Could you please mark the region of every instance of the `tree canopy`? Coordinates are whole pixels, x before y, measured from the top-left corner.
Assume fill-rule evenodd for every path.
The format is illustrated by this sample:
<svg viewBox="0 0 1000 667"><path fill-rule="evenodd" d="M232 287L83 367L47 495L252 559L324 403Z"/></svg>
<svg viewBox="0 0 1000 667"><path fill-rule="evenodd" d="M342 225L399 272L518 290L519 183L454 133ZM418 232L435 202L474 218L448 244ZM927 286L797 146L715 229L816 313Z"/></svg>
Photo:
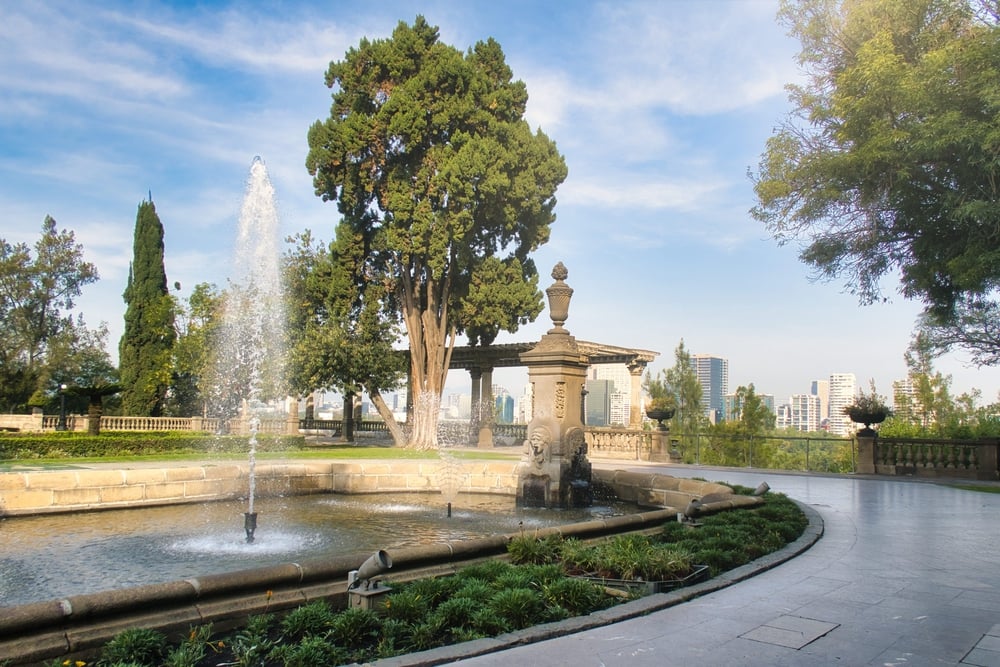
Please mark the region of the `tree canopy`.
<svg viewBox="0 0 1000 667"><path fill-rule="evenodd" d="M176 340L174 302L168 291L164 262L164 230L152 201L143 201L138 208L134 232L133 256L126 288L123 296L126 306L123 334L119 346L119 359L122 388L122 409L128 415L157 417L162 415L167 392L171 382L173 344Z"/></svg>
<svg viewBox="0 0 1000 667"><path fill-rule="evenodd" d="M284 257L285 284L289 294L290 340L289 362L287 367L288 381L293 391L301 395L316 389L334 389L347 398L367 391L384 419L392 430L396 422L380 394L400 386L404 371L403 357L392 346L399 339L398 315L392 308L392 294L381 291L378 284L359 285L353 278L364 270L356 261L360 258L347 230L337 234L337 240L328 247L314 240L309 230L292 238L297 246ZM393 430L392 436L401 443L405 441L400 431Z"/></svg>
<svg viewBox="0 0 1000 667"><path fill-rule="evenodd" d="M336 231L355 247L361 269L352 279L361 286L373 285L392 293L406 329L411 357L411 406L420 394L440 398L457 335L467 332L475 342L490 343L501 329L512 331L541 312L541 294L537 289L537 270L528 255L548 240L554 216L555 190L566 177L566 166L554 143L539 130L533 132L523 119L528 95L523 82L514 80L499 44L491 38L464 53L440 42L437 29L418 16L412 26L401 21L389 39L364 40L328 69L325 82L333 89L330 117L310 127L308 165L318 197L336 201L344 222ZM436 411L417 411L412 422L412 445L422 447L436 444ZM484 286L489 281L500 281L504 289Z"/></svg>
<svg viewBox="0 0 1000 667"><path fill-rule="evenodd" d="M902 295L924 302L928 323L961 331L982 321L964 316L971 309L995 306L1000 269L1000 35L996 4L971 0L784 0L779 16L802 46L799 58L806 82L788 87L794 108L767 143L757 171L751 174L758 202L751 213L782 243L802 241L800 257L824 279L844 278L848 289L866 304L885 299L884 278L898 276ZM977 346L976 336L943 338L944 343ZM983 345L993 347L996 341L988 336Z"/></svg>
<svg viewBox="0 0 1000 667"><path fill-rule="evenodd" d="M67 379L62 371L48 366L50 346L57 341L71 338L79 333L74 329L84 327L82 321L75 322L69 313L83 287L99 279L96 267L83 259L83 249L70 230L57 230L56 220L47 215L41 227L41 234L33 248L24 243L12 244L0 238L0 330L4 331L0 339L0 410L24 410L33 394L51 392Z"/></svg>

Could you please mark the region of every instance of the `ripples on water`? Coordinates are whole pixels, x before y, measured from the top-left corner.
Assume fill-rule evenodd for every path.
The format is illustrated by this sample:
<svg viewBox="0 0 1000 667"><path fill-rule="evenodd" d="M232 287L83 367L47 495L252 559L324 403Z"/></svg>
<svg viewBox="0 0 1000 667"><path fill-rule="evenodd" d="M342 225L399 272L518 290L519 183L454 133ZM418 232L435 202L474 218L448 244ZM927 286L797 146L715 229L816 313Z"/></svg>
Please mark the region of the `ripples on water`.
<svg viewBox="0 0 1000 667"><path fill-rule="evenodd" d="M443 496L437 494L402 494L393 496L321 495L257 499L255 508L259 515L254 544L246 544L243 528L244 503L227 502L0 519L0 607L273 564L334 554L393 548L503 534L634 511L620 504L570 510L515 508L511 497L460 495L454 502L450 519Z"/></svg>

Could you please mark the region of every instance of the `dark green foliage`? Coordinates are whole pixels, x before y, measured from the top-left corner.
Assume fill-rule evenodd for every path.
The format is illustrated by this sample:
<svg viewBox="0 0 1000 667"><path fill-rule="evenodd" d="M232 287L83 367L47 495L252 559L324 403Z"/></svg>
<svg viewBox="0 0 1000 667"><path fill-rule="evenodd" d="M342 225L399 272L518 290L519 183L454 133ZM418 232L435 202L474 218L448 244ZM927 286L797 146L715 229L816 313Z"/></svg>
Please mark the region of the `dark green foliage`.
<svg viewBox="0 0 1000 667"><path fill-rule="evenodd" d="M326 635L331 628L335 613L326 600L317 600L299 607L287 615L281 622L281 629L284 635L296 639L313 635Z"/></svg>
<svg viewBox="0 0 1000 667"><path fill-rule="evenodd" d="M508 632L513 629L511 623L502 615L497 612L494 608L486 606L481 606L473 612L471 622L473 628L487 636L494 636Z"/></svg>
<svg viewBox="0 0 1000 667"><path fill-rule="evenodd" d="M387 595L384 605L383 613L386 618L408 624L416 623L423 619L428 613L430 606L425 595L416 587L411 585L392 592Z"/></svg>
<svg viewBox="0 0 1000 667"><path fill-rule="evenodd" d="M155 630L140 628L129 628L116 635L110 642L103 647L98 663L99 667L109 667L123 663L134 663L143 667L159 665L166 648L166 639L163 634Z"/></svg>
<svg viewBox="0 0 1000 667"><path fill-rule="evenodd" d="M779 549L798 538L808 524L808 520L795 503L782 494L770 492L764 497L764 505L754 508L747 508L722 512L699 518L701 527L694 529L670 522L664 526L659 539L688 551L694 563L709 565L712 576L749 562L761 556ZM734 486L734 492L749 493L749 488Z"/></svg>
<svg viewBox="0 0 1000 667"><path fill-rule="evenodd" d="M460 579L453 577L441 577L439 578L430 578L418 580L407 585L406 589L425 600L427 605L432 608L435 607L448 597L463 584Z"/></svg>
<svg viewBox="0 0 1000 667"><path fill-rule="evenodd" d="M472 618L475 611L480 608L485 600L457 595L442 602L434 612L434 620L443 627L453 629L471 626Z"/></svg>
<svg viewBox="0 0 1000 667"><path fill-rule="evenodd" d="M352 651L372 646L377 641L380 622L378 615L373 610L353 608L336 614L330 623L330 637L335 643Z"/></svg>
<svg viewBox="0 0 1000 667"><path fill-rule="evenodd" d="M499 560L490 560L462 568L456 575L459 579L476 579L488 582L492 581L511 568L511 564L505 561Z"/></svg>
<svg viewBox="0 0 1000 667"><path fill-rule="evenodd" d="M163 227L150 200L139 204L134 234L133 257L124 297L126 306L124 330L119 346L119 357L122 391L122 409L124 414L140 416L161 416L171 377L172 363L171 349L176 338L174 321L175 305L168 291L164 263Z"/></svg>
<svg viewBox="0 0 1000 667"><path fill-rule="evenodd" d="M163 663L163 667L196 667L205 656L208 651L212 634L212 623L191 628L188 638L169 651ZM212 649L217 651L217 643Z"/></svg>
<svg viewBox="0 0 1000 667"><path fill-rule="evenodd" d="M295 643L282 646L272 651L271 657L285 667L304 667L331 666L343 664L350 662L350 653L342 648L335 645L329 638L318 635L310 635ZM251 664L274 664L272 661L268 663L248 663Z"/></svg>
<svg viewBox="0 0 1000 667"><path fill-rule="evenodd" d="M758 204L751 212L780 243L801 244L800 258L825 279L844 278L847 287L863 304L883 301L884 275L897 277L902 295L922 301L930 322L954 331L944 342L983 352L982 361L1000 361L994 323L1000 263L997 259L996 227L1000 216L1000 164L997 160L996 120L1000 109L1000 32L995 4L961 0L860 0L856 1L796 0L783 3L779 17L802 45L798 61L806 75L804 82L788 87L794 108L768 141L754 180Z"/></svg>
<svg viewBox="0 0 1000 667"><path fill-rule="evenodd" d="M31 405L45 405L46 399L58 398L58 386L73 382L75 352L85 346L87 338L95 334L86 330L82 321L69 316L83 287L99 279L95 265L83 261L83 247L76 243L72 232L57 229L55 220L46 215L39 239L32 248L24 243L12 244L0 237L0 373L0 412L26 412Z"/></svg>
<svg viewBox="0 0 1000 667"><path fill-rule="evenodd" d="M209 451L216 453L246 453L248 446L248 436L216 436L203 433L188 432L133 432L121 431L104 433L94 436L80 432L60 432L40 434L0 434L0 461L84 457L128 456L155 456L159 454L203 454ZM304 436L277 436L264 434L258 436L257 452L284 451L304 448Z"/></svg>
<svg viewBox="0 0 1000 667"><path fill-rule="evenodd" d="M539 564L556 562L559 557L559 546L561 542L561 537L557 535L552 535L540 538L530 534L522 534L513 538L508 545L508 550L511 560L514 564Z"/></svg>
<svg viewBox="0 0 1000 667"><path fill-rule="evenodd" d="M498 615L506 619L514 629L524 628L536 623L538 618L544 613L545 603L539 590L530 588L505 588L497 591L488 602L488 607Z"/></svg>
<svg viewBox="0 0 1000 667"><path fill-rule="evenodd" d="M565 577L550 582L543 587L543 596L549 604L558 606L564 609L571 615L579 615L587 613L595 609L599 609L610 604L609 600L599 587L586 580Z"/></svg>

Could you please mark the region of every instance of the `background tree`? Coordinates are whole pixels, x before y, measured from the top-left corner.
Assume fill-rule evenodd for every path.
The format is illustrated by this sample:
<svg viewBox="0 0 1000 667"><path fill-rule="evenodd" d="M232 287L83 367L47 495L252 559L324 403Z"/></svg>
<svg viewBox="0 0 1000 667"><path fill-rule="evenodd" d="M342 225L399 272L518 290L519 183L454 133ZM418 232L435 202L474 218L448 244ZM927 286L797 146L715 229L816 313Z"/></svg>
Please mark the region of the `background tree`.
<svg viewBox="0 0 1000 667"><path fill-rule="evenodd" d="M699 381L689 353L682 338L674 350L675 362L672 367L664 370L664 378L668 386L672 387L678 401L678 409L673 421L672 430L679 434L683 454L688 453L694 440L707 423L702 404L703 389Z"/></svg>
<svg viewBox="0 0 1000 667"><path fill-rule="evenodd" d="M172 348L172 372L171 385L166 398L165 411L166 415L187 417L207 414L206 396L209 390L205 385L209 380L214 357L214 342L218 335L225 296L214 284L200 283L195 286L186 302L175 305L176 339Z"/></svg>
<svg viewBox="0 0 1000 667"><path fill-rule="evenodd" d="M127 415L161 417L170 379L172 365L171 350L176 338L174 326L174 302L168 291L164 262L163 228L152 201L145 201L139 204L134 232L133 257L124 296L126 307L123 333L119 346L119 359L122 389L122 408Z"/></svg>
<svg viewBox="0 0 1000 667"><path fill-rule="evenodd" d="M72 231L57 230L55 220L46 215L34 251L26 244L12 244L0 238L0 330L3 334L0 338L0 409L7 411L26 410L29 399L37 390L46 391L46 383L53 373L44 373L50 341L73 330L75 321L65 311L71 310L82 287L99 279L96 266L83 260L83 247L76 243Z"/></svg>
<svg viewBox="0 0 1000 667"><path fill-rule="evenodd" d="M996 338L975 333L994 321L965 316L984 310L995 313L1000 260L998 189L1000 185L1000 137L996 130L1000 106L1000 35L996 4L967 0L785 0L778 16L803 45L798 59L806 73L806 84L789 86L794 109L769 140L754 179L758 203L752 212L779 242L804 241L800 257L824 279L842 278L863 304L883 299L882 278L898 271L902 295L924 302L927 322L954 335L940 338L942 343L982 351L979 362L996 362Z"/></svg>
<svg viewBox="0 0 1000 667"><path fill-rule="evenodd" d="M289 294L291 343L287 372L292 392L302 396L318 389L333 389L345 398L343 438L349 439L354 397L365 390L388 426L396 444L407 441L382 396L382 392L398 388L404 373L403 356L392 347L399 338L398 316L392 301L393 294L376 281L357 281L356 276L368 275L364 257L345 226L338 227L337 239L329 248L313 240L309 230L289 240L296 246L284 259L285 283Z"/></svg>
<svg viewBox="0 0 1000 667"><path fill-rule="evenodd" d="M548 240L557 187L566 177L566 167L553 142L539 131L533 133L523 118L528 94L522 81L514 81L499 44L492 39L478 43L466 54L439 42L437 29L418 16L412 27L401 22L388 40L364 40L328 69L325 83L334 90L330 118L311 127L307 163L318 196L337 201L344 223L337 232L356 245L368 273L355 275L355 280L377 283L392 293L401 313L410 348L411 406L419 395L440 399L457 335L467 331L481 340L490 340L494 330L475 310L477 304L496 302L502 292L478 290L472 283L485 267L502 271L508 293L520 295L534 290L537 271L527 255ZM413 415L411 443L418 448L436 445L437 410L416 410ZM526 309L523 297L506 306L524 310L507 313L499 327L507 328L540 312L540 293L536 304Z"/></svg>

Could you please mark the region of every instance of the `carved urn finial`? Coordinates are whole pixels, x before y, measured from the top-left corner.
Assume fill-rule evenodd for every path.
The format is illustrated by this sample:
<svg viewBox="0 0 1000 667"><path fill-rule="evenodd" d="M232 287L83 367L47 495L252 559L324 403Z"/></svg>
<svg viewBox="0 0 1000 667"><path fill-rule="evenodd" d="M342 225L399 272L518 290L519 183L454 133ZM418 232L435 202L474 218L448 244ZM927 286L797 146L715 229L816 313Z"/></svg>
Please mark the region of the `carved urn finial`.
<svg viewBox="0 0 1000 667"><path fill-rule="evenodd" d="M562 262L558 262L553 269L551 275L555 281L546 291L549 303L549 314L555 327L547 333L567 333L563 326L568 316L568 310L573 291L573 289L563 281L568 277L568 271Z"/></svg>

